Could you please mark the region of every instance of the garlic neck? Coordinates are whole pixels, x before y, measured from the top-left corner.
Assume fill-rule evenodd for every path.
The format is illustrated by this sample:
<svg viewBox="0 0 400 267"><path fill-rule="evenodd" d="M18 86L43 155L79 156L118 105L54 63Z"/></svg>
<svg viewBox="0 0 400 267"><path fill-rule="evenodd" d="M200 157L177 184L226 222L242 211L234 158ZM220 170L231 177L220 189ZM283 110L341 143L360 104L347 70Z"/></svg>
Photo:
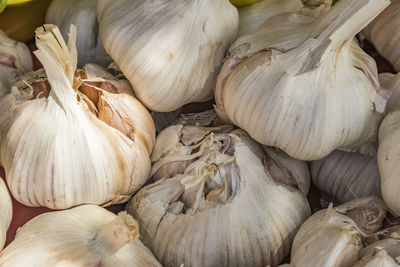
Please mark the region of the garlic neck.
<svg viewBox="0 0 400 267"><path fill-rule="evenodd" d="M112 255L114 254L125 245L135 240L139 237L139 226L136 220L130 215L125 211L119 213L117 217L112 221L104 226L97 232L93 241L94 247L103 251L108 255Z"/></svg>

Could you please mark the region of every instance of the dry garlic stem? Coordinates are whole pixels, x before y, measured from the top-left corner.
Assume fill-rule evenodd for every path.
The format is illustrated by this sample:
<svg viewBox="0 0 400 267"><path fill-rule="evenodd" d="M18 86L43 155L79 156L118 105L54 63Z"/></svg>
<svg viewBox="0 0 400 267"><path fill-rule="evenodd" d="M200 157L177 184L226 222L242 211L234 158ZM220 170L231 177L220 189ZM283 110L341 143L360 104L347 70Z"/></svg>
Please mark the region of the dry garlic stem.
<svg viewBox="0 0 400 267"><path fill-rule="evenodd" d="M173 0L169 1L149 0L145 1L137 0L121 0L117 1L99 0L97 8L100 27L100 35L106 50L121 69L133 86L137 96L149 109L160 112L167 112L175 110L190 102L202 102L212 98L215 82L227 49L234 39L236 35L238 23L238 13L235 7L227 0Z"/></svg>
<svg viewBox="0 0 400 267"><path fill-rule="evenodd" d="M156 182L145 187L134 196L127 206L127 210L137 218L141 226L141 236L164 266L232 266L256 266L277 265L288 255L293 236L300 225L310 214L310 209L304 194L293 187L307 189L307 182L293 186L293 180L303 181L309 177L284 177L285 173L299 174L298 165L288 166L291 170L277 171L278 166L286 167L287 155L271 154L273 163L268 166L263 165L265 153L243 130L233 130L232 126L206 127L175 125L167 128L158 135L152 158L153 162L152 173ZM274 173L281 175L279 180L275 181ZM274 172L269 171L272 164Z"/></svg>
<svg viewBox="0 0 400 267"><path fill-rule="evenodd" d="M4 32L0 30L0 98L4 95L9 92L11 84L15 81L17 77L23 74L32 70L32 60L31 55L28 48L24 43L18 42L8 37Z"/></svg>
<svg viewBox="0 0 400 267"><path fill-rule="evenodd" d="M10 225L12 218L12 203L11 198L6 185L2 177L0 177L0 252L3 248L6 240L6 235L8 228Z"/></svg>
<svg viewBox="0 0 400 267"><path fill-rule="evenodd" d="M386 213L386 207L382 201L374 196L348 202L340 206L333 208L332 203L328 209L319 211L311 216L300 228L294 240L291 255L291 265L298 267L307 266L352 266L358 259L358 253L362 246L361 239L362 235L371 234L380 229L383 220Z"/></svg>
<svg viewBox="0 0 400 267"><path fill-rule="evenodd" d="M0 253L0 266L108 266L112 267L117 266L127 267L132 266L161 266L148 249L137 239L139 228L137 221L125 212L120 212L118 216L98 206L84 205L68 210L45 213L34 218L19 229L13 242L4 250Z"/></svg>
<svg viewBox="0 0 400 267"><path fill-rule="evenodd" d="M86 203L104 205L124 202L147 181L150 170L150 155L154 143L155 135L154 126L149 113L133 96L128 82L119 80L106 73L101 67L90 65L76 72L77 61L75 45L76 31L72 26L68 46L64 41L58 29L53 25L45 25L37 30L37 45L39 50L35 52L42 63L46 72L45 79L43 73L37 72L19 82L6 97L8 102L4 105L11 107L6 116L0 116L0 123L4 123L0 128L1 133L0 144L0 161L6 172L7 182L11 192L16 199L27 206L44 206L54 209L63 209Z"/></svg>
<svg viewBox="0 0 400 267"><path fill-rule="evenodd" d="M334 150L340 148L355 149L367 142L374 140L380 116L376 111L383 112L389 93L380 87L375 62L352 41L354 36L389 4L390 0L341 0L326 13L317 18L301 14L287 13L272 17L254 31L238 39L229 50L229 54L219 75L216 90L216 102L220 114L248 132L256 140L263 144L278 147L293 157L304 160L314 160L322 158Z"/></svg>

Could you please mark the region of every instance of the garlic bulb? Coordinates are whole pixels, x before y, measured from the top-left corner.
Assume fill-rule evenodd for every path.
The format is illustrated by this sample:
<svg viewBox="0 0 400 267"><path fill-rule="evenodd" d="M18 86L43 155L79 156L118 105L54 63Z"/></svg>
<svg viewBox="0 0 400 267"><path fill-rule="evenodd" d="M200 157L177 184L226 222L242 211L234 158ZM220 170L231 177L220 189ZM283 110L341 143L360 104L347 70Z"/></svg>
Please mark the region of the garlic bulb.
<svg viewBox="0 0 400 267"><path fill-rule="evenodd" d="M313 9L326 9L330 7L332 0L318 0L314 1L300 0L264 0L242 7L238 8L239 14L239 21L238 38L254 30L263 24L267 20L272 17L279 14L289 12L310 12L312 11L317 12Z"/></svg>
<svg viewBox="0 0 400 267"><path fill-rule="evenodd" d="M372 43L380 54L386 59L390 62L396 71L400 71L400 48L399 44L400 40L400 33L397 31L400 26L400 1L392 0L390 6L384 10L381 14L366 27L363 32L368 40Z"/></svg>
<svg viewBox="0 0 400 267"><path fill-rule="evenodd" d="M363 154L359 152L353 152L335 151L322 159L311 163L310 168L311 177L314 185L320 190L333 198L337 202L340 204L357 198L369 196L381 196L381 190L380 185L381 181L378 167L376 154L371 156Z"/></svg>
<svg viewBox="0 0 400 267"><path fill-rule="evenodd" d="M117 64L134 87L136 95L149 109L160 112L169 112L177 109L190 102L200 102L212 99L215 82L227 49L236 36L238 21L238 11L228 0L175 0L169 1L149 0L145 1L133 0L123 0L117 1L99 0L97 8L100 27L100 36L106 50Z"/></svg>
<svg viewBox="0 0 400 267"><path fill-rule="evenodd" d="M385 110L385 114L389 113L390 112L399 107L400 107L400 73L396 74L388 73L383 73L379 74L379 80L381 85L386 89L390 90L391 94L391 95L387 103Z"/></svg>
<svg viewBox="0 0 400 267"><path fill-rule="evenodd" d="M17 77L23 74L32 70L33 66L32 59L28 47L24 43L18 42L8 37L4 32L0 30L0 97L4 96L9 91L11 84L15 81Z"/></svg>
<svg viewBox="0 0 400 267"><path fill-rule="evenodd" d="M6 234L11 222L12 218L12 203L11 198L6 185L3 179L3 178L0 177L0 252L3 248L6 240Z"/></svg>
<svg viewBox="0 0 400 267"><path fill-rule="evenodd" d="M383 112L389 93L380 87L375 62L352 41L354 36L389 4L390 0L341 0L325 14L317 18L295 13L285 13L271 18L253 32L238 39L229 50L229 54L219 75L216 90L216 102L220 114L248 132L255 140L265 145L278 147L294 158L305 160L318 160L339 148L354 149L376 138L376 131L380 116L376 111Z"/></svg>
<svg viewBox="0 0 400 267"><path fill-rule="evenodd" d="M63 209L82 204L90 204L107 205L124 202L147 181L150 170L150 155L155 137L154 125L148 112L138 101L128 94L118 94L118 90L133 90L126 88L129 82L117 81L105 76L101 69L90 66L75 73L77 58L74 44L76 35L75 27L71 28L68 45L63 41L60 31L53 25L45 25L36 31L36 39L39 50L34 52L43 64L48 81L39 83L38 89L28 83L26 88L14 88L7 97L14 108L5 118L4 126L0 127L0 161L5 170L8 187L15 199L27 206L44 206L54 209Z"/></svg>
<svg viewBox="0 0 400 267"><path fill-rule="evenodd" d="M348 202L340 206L333 208L332 203L328 209L318 211L314 214L302 225L297 233L293 243L291 255L291 265L298 267L307 266L352 266L358 259L358 253L362 246L361 239L362 235L371 234L380 229L383 220L386 213L386 207L382 201L375 197L368 197Z"/></svg>
<svg viewBox="0 0 400 267"><path fill-rule="evenodd" d="M400 259L400 240L397 238L385 238L387 239L380 240L368 246L362 250L360 252L360 258L366 258L373 257L376 252L380 250L386 251L387 255L393 259Z"/></svg>
<svg viewBox="0 0 400 267"><path fill-rule="evenodd" d="M161 266L148 249L138 240L138 222L125 212L120 212L118 216L100 207L91 205L84 205L68 210L46 213L38 216L31 220L19 229L15 238L0 254L0 265L5 266L113 266Z"/></svg>
<svg viewBox="0 0 400 267"><path fill-rule="evenodd" d="M175 125L167 128L158 135L152 158L152 173L155 183L147 185L134 196L127 206L127 211L137 218L141 226L141 237L164 266L232 266L255 266L278 265L289 253L292 240L297 229L310 214L310 209L305 196L302 192L292 187L294 177L280 177L279 181L274 180L273 171L269 172L268 167L263 165L264 152L243 130L233 130L232 126L206 127ZM276 154L277 162L275 168L285 164L280 164L280 158ZM295 187L308 189L303 184ZM293 170L292 174L302 173ZM299 176L298 181L305 180Z"/></svg>
<svg viewBox="0 0 400 267"><path fill-rule="evenodd" d="M97 23L96 8L97 0L71 0L67 1L61 0L53 0L47 9L45 21L49 24L54 24L58 26L65 39L68 39L68 33L71 24L80 26L77 29L77 41L78 61L78 65L82 66L87 63L95 63L106 66L112 62L111 58L104 49L99 36L98 21Z"/></svg>
<svg viewBox="0 0 400 267"><path fill-rule="evenodd" d="M369 256L363 258L354 265L352 266L355 267L374 267L378 266L383 267L399 267L400 263L387 254L388 253L384 250L377 249L373 255Z"/></svg>

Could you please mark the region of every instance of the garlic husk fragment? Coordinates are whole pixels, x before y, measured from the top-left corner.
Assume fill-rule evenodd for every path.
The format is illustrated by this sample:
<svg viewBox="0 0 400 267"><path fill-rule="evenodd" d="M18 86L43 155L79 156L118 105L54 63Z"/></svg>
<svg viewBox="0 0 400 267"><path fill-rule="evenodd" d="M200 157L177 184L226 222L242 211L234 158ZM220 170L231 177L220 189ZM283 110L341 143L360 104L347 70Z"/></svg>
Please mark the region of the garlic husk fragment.
<svg viewBox="0 0 400 267"><path fill-rule="evenodd" d="M375 266L384 267L397 267L399 266L399 262L394 259L390 256L388 255L386 251L381 249L377 249L373 255L365 257L359 260L353 267L377 267Z"/></svg>
<svg viewBox="0 0 400 267"><path fill-rule="evenodd" d="M393 0L388 8L387 8L364 29L363 33L368 40L372 43L377 50L384 58L388 60L397 72L400 72L400 34L398 30L400 26L400 1Z"/></svg>
<svg viewBox="0 0 400 267"><path fill-rule="evenodd" d="M21 75L32 70L33 66L31 55L28 48L24 43L18 42L8 37L4 32L0 30L0 98L4 95L9 92L11 84Z"/></svg>
<svg viewBox="0 0 400 267"><path fill-rule="evenodd" d="M104 49L100 39L96 11L97 0L71 0L67 1L61 0L53 0L47 9L45 21L49 24L54 24L58 26L64 38L67 39L69 30L71 24L78 25L77 32L78 66L82 66L87 63L96 63L105 66L109 65L112 61L111 57L106 52Z"/></svg>
<svg viewBox="0 0 400 267"><path fill-rule="evenodd" d="M98 5L98 18L100 26L100 36L106 50L117 64L134 87L136 95L149 109L160 112L168 112L176 110L186 104L192 102L202 102L212 99L216 79L226 52L236 35L238 24L238 11L228 0L196 0L184 1L180 0L166 1L151 0L145 1L133 0L123 0L117 1L99 0Z"/></svg>
<svg viewBox="0 0 400 267"><path fill-rule="evenodd" d="M310 171L313 184L320 190L333 198L336 202L340 204L357 198L369 196L381 196L381 191L380 184L381 182L379 170L377 164L377 157L375 151L375 155L365 155L359 152L353 152L335 151L322 159L317 161L313 161L310 166Z"/></svg>
<svg viewBox="0 0 400 267"><path fill-rule="evenodd" d="M155 183L147 185L134 196L127 206L127 211L137 218L141 226L141 237L164 266L229 266L233 263L238 266L276 266L288 255L292 239L299 226L310 214L310 209L304 193L280 181L276 182L263 164L264 153L261 147L256 143L242 130L233 130L233 126L205 127L175 125L167 128L158 135L152 157L153 163L152 171L153 179L159 174ZM170 170L161 175L160 170L165 167Z"/></svg>
<svg viewBox="0 0 400 267"><path fill-rule="evenodd" d="M114 125L108 125L109 120L97 116L95 104L81 92L82 78L75 76L77 59L75 46L76 30L71 26L70 38L67 46L55 25L45 25L37 30L36 39L39 50L35 52L45 69L47 80L40 83L42 92L30 99L35 90L31 84L27 89L14 89L8 96L14 109L6 117L4 124L1 128L0 147L0 161L5 170L8 187L15 199L27 206L44 206L54 209L63 209L82 204L110 205L116 203L123 203L147 181L150 170L150 154L155 136L154 126L148 111L137 101L127 94L109 93L105 90L101 91L113 105L105 106L109 115L117 112L122 122L128 120L128 125L134 127L119 129ZM136 114L124 114L128 110L137 110ZM131 120L132 116L136 116L135 120Z"/></svg>
<svg viewBox="0 0 400 267"><path fill-rule="evenodd" d="M351 266L358 261L358 252L362 247L361 239L363 235L371 234L379 230L386 213L386 207L382 200L375 197L368 197L348 202L340 206L334 208L332 204L327 209L319 211L311 216L300 228L293 242L291 254L291 265L298 267L307 266Z"/></svg>
<svg viewBox="0 0 400 267"><path fill-rule="evenodd" d="M139 227L137 221L124 211L116 215L100 207L92 205L84 205L68 210L45 213L34 218L19 229L15 238L0 254L0 266L7 266L131 266L161 266L151 253L138 238Z"/></svg>
<svg viewBox="0 0 400 267"><path fill-rule="evenodd" d="M6 185L3 179L3 178L0 177L0 252L3 248L6 240L6 234L11 222L12 218L12 203L11 198Z"/></svg>
<svg viewBox="0 0 400 267"><path fill-rule="evenodd" d="M302 160L315 160L320 159L336 149L349 149L356 150L360 146L375 139L377 127L387 99L391 94L380 87L377 75L376 62L353 42L353 36L390 4L389 0L341 0L326 13L317 18L301 14L291 13L282 14L271 18L253 32L238 39L229 50L229 54L219 75L216 90L216 102L219 114L245 130L257 141L265 145L278 147L293 157Z"/></svg>

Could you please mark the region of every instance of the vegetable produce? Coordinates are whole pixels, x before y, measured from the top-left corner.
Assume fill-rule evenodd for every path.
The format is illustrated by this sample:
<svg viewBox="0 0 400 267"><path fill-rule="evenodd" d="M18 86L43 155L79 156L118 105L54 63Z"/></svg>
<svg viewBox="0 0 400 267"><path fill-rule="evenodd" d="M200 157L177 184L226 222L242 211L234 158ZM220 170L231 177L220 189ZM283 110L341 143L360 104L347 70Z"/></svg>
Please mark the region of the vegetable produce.
<svg viewBox="0 0 400 267"><path fill-rule="evenodd" d="M6 240L6 233L10 225L12 217L12 205L11 198L6 185L3 179L3 178L0 177L0 252L3 248Z"/></svg>

